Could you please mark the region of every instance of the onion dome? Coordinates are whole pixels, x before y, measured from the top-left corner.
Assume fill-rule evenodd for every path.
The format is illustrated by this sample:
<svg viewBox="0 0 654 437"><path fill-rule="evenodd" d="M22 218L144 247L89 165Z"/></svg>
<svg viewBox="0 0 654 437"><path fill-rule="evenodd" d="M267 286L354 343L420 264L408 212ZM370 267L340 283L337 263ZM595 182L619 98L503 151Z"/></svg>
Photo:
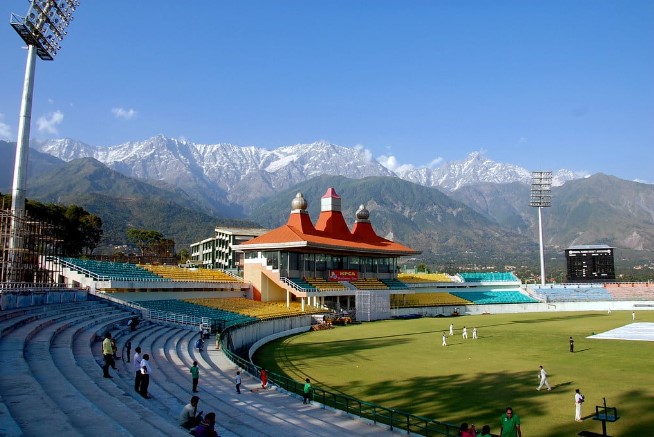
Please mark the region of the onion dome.
<svg viewBox="0 0 654 437"><path fill-rule="evenodd" d="M308 203L301 192L298 192L293 200L292 199L291 208L293 210L306 210L308 206Z"/></svg>
<svg viewBox="0 0 654 437"><path fill-rule="evenodd" d="M359 220L369 220L370 213L369 212L362 203L356 212L356 219Z"/></svg>

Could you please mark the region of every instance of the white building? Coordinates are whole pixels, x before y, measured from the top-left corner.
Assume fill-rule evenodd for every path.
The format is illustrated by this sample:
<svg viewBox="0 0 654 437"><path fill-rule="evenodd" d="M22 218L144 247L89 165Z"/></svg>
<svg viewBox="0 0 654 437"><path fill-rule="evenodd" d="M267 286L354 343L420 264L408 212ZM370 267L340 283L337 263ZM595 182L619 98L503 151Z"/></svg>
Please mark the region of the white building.
<svg viewBox="0 0 654 437"><path fill-rule="evenodd" d="M234 251L234 246L244 243L269 231L269 229L261 228L224 228L216 227L214 236L192 244L190 245L191 261L205 268L214 268L226 270L241 270L243 265L242 258L243 254Z"/></svg>

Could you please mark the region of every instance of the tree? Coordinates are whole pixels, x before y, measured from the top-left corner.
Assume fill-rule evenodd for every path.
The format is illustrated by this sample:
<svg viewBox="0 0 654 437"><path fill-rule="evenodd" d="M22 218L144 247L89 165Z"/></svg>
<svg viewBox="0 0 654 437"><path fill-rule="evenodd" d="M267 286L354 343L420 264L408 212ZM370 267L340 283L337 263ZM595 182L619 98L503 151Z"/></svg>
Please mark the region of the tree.
<svg viewBox="0 0 654 437"><path fill-rule="evenodd" d="M91 253L99 243L103 234L101 218L76 205L43 204L37 201L27 200L26 210L29 217L45 224L51 225L58 239L62 240L61 247L64 256L78 256ZM4 195L3 204L7 209L11 204L11 195Z"/></svg>
<svg viewBox="0 0 654 437"><path fill-rule="evenodd" d="M141 255L145 255L146 251L149 247L163 239L163 234L159 232L154 230L150 230L130 228L127 232L127 236L129 240L135 244L141 251Z"/></svg>
<svg viewBox="0 0 654 437"><path fill-rule="evenodd" d="M178 255L179 259L181 263L185 263L190 257L190 253L189 253L188 249L184 248L182 249L181 249Z"/></svg>

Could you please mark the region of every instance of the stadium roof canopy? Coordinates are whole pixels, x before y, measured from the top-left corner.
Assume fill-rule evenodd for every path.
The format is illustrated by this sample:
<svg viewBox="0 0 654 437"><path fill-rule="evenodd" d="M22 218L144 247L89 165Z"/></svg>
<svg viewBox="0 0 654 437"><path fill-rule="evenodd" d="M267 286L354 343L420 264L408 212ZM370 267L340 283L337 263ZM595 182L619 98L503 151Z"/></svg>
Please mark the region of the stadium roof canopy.
<svg viewBox="0 0 654 437"><path fill-rule="evenodd" d="M307 211L308 204L301 193L297 193L291 204L291 211L287 223L260 236L252 239L237 246L238 251L264 251L279 250L323 253L327 252L336 253L359 254L371 256L387 256L392 257L412 255L421 253L401 244L381 237L376 234L369 219L369 212L362 204L357 211L353 229L349 230L341 211L341 198L333 188L329 188L321 200L321 212L315 226L312 222Z"/></svg>

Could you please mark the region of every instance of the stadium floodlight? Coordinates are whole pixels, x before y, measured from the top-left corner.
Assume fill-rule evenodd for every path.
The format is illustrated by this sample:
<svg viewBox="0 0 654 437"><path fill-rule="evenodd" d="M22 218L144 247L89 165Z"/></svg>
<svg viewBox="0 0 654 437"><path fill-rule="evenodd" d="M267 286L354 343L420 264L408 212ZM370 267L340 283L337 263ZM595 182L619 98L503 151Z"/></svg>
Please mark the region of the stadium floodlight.
<svg viewBox="0 0 654 437"><path fill-rule="evenodd" d="M66 34L66 29L73 18L73 13L80 4L79 0L31 0L29 8L24 18L11 13L10 24L27 44L28 51L20 113L12 193L12 223L10 243L10 262L18 258L17 254L22 248L22 239L19 227L20 220L16 219L23 216L25 207L25 193L29 144L35 64L35 55L44 60L53 60L60 48L60 43ZM12 271L17 266L12 265Z"/></svg>
<svg viewBox="0 0 654 437"><path fill-rule="evenodd" d="M545 286L545 267L544 260L543 237L542 218L541 209L544 207L551 207L551 201L552 171L532 171L532 178L530 198L530 206L538 208L539 237L540 251L541 286Z"/></svg>

